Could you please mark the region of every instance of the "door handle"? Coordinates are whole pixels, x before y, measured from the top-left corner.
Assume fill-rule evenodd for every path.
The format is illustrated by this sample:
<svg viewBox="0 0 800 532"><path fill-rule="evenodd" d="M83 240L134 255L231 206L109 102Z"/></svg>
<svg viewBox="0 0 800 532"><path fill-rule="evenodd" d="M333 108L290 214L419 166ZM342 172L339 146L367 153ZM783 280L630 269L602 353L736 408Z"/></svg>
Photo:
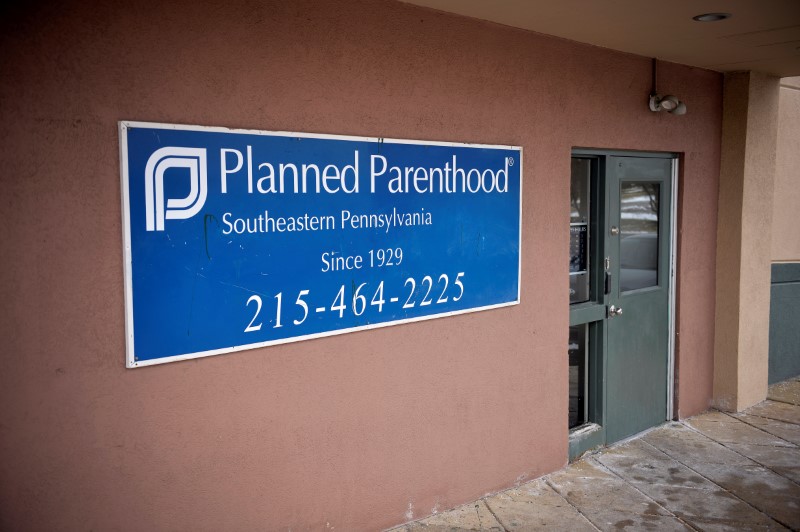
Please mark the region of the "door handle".
<svg viewBox="0 0 800 532"><path fill-rule="evenodd" d="M608 317L611 318L622 315L623 314L623 310L621 307L617 307L613 305L611 305L608 309Z"/></svg>

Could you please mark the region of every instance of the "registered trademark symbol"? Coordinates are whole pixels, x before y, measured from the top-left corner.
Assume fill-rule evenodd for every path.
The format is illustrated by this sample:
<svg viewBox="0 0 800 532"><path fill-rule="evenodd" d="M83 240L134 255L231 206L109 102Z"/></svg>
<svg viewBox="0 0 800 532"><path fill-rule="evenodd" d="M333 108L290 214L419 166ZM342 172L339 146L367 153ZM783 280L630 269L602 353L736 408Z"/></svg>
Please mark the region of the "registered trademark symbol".
<svg viewBox="0 0 800 532"><path fill-rule="evenodd" d="M514 166L515 162L513 157L507 157L509 166Z"/></svg>

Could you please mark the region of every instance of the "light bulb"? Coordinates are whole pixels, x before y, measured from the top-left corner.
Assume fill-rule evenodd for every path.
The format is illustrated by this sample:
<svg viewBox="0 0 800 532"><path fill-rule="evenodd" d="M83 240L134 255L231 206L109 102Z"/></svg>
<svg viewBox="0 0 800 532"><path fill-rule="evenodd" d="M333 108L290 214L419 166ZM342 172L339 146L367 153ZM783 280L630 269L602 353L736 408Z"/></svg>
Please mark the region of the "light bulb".
<svg viewBox="0 0 800 532"><path fill-rule="evenodd" d="M680 104L678 98L672 95L666 95L661 99L660 104L663 109L667 111L671 112L678 108Z"/></svg>
<svg viewBox="0 0 800 532"><path fill-rule="evenodd" d="M686 105L682 102L678 103L680 104L673 110L669 112L676 115L682 115L686 114L687 110L687 109Z"/></svg>

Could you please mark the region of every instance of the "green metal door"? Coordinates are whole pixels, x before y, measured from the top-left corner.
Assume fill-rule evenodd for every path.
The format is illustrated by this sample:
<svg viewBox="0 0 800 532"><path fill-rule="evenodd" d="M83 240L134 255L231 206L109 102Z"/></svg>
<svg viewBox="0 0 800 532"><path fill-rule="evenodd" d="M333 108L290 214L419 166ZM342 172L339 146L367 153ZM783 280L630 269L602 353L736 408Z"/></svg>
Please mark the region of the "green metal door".
<svg viewBox="0 0 800 532"><path fill-rule="evenodd" d="M668 382L670 354L670 318L672 179L672 158L609 156L605 159L608 214L605 221L607 315L606 319L607 343L605 430L606 443L614 442L664 422L667 417Z"/></svg>

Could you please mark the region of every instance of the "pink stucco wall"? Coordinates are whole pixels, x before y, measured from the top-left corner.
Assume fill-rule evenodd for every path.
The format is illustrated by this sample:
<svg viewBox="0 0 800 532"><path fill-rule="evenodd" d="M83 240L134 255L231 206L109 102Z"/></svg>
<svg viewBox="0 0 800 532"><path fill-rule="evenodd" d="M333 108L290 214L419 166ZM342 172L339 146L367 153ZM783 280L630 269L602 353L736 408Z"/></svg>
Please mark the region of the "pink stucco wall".
<svg viewBox="0 0 800 532"><path fill-rule="evenodd" d="M212 530L379 528L443 509L564 466L567 455L567 280L569 159L572 146L674 151L683 153L680 213L678 411L685 417L709 406L712 373L715 229L721 106L721 76L701 69L662 64L660 86L686 101L690 112L682 118L646 110L651 60L388 1L305 1L139 2L20 3L0 17L0 254L0 337L3 343L0 387L0 529L119 530L179 529ZM134 370L124 368L124 309L117 121L123 119L264 129L519 145L525 148L522 305L504 309Z"/></svg>

